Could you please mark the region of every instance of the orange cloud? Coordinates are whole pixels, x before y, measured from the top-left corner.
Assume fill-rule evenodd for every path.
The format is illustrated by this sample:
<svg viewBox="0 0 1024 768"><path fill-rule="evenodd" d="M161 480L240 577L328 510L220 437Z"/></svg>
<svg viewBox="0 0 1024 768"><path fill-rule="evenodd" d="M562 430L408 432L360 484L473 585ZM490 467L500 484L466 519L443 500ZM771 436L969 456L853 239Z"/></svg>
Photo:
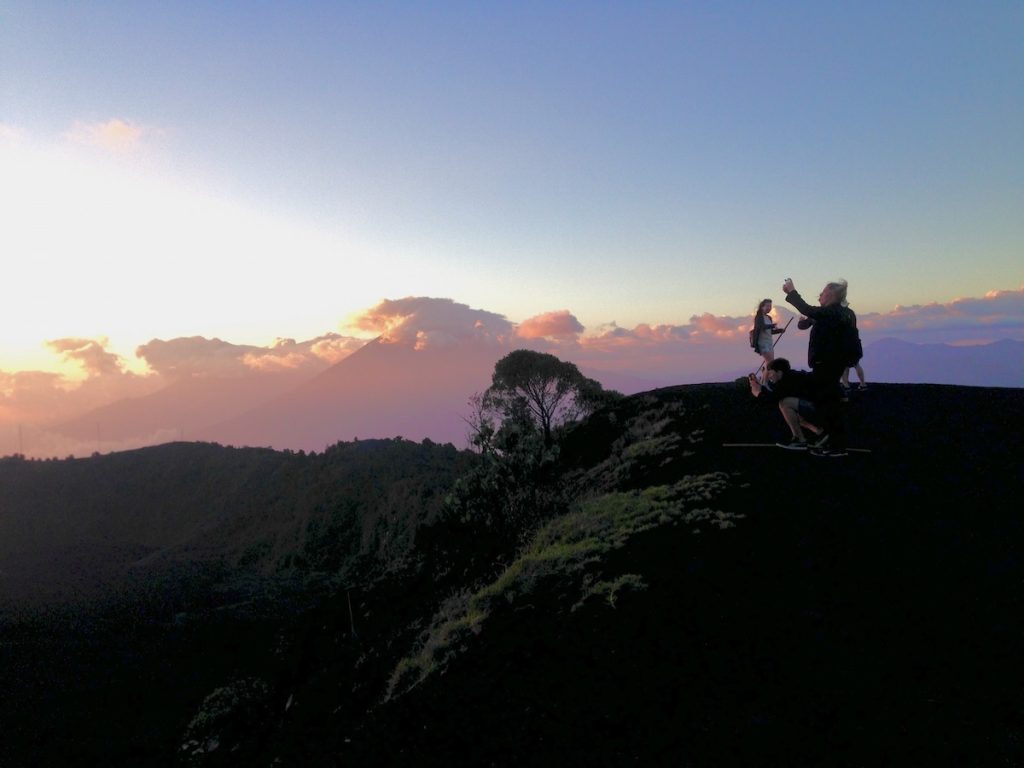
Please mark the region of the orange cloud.
<svg viewBox="0 0 1024 768"><path fill-rule="evenodd" d="M122 364L121 359L118 355L106 351L107 339L62 338L55 340L47 341L46 345L63 356L65 360L77 362L81 364L88 376L99 376L109 374L117 374L122 372Z"/></svg>
<svg viewBox="0 0 1024 768"><path fill-rule="evenodd" d="M116 118L103 123L92 124L76 123L72 129L65 136L76 143L103 148L110 151L121 152L136 148L140 143L145 130L140 127Z"/></svg>
<svg viewBox="0 0 1024 768"><path fill-rule="evenodd" d="M88 378L80 381L71 381L60 374L36 371L24 371L12 373L0 372L0 424L18 424L23 425L52 423L123 398L138 397L148 394L162 385L156 377L138 376L120 369L120 359L93 344L74 346L70 353L78 355L83 364L91 367ZM111 357L118 361L116 365L110 362Z"/></svg>
<svg viewBox="0 0 1024 768"><path fill-rule="evenodd" d="M529 318L518 325L516 332L519 337L527 339L532 339L548 337L561 338L574 338L584 331L584 328L579 322L568 310L560 310L545 313Z"/></svg>

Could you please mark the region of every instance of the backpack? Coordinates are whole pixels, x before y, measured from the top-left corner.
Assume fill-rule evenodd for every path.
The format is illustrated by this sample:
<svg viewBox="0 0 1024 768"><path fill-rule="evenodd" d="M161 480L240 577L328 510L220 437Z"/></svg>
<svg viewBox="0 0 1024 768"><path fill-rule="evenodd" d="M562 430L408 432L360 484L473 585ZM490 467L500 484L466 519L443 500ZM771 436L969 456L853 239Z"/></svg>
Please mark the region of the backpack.
<svg viewBox="0 0 1024 768"><path fill-rule="evenodd" d="M863 358L863 349L856 323L856 319L851 311L840 325L839 340L839 357L846 367L853 367Z"/></svg>
<svg viewBox="0 0 1024 768"><path fill-rule="evenodd" d="M752 328L749 332L749 343L750 347L756 349L756 338L755 329Z"/></svg>

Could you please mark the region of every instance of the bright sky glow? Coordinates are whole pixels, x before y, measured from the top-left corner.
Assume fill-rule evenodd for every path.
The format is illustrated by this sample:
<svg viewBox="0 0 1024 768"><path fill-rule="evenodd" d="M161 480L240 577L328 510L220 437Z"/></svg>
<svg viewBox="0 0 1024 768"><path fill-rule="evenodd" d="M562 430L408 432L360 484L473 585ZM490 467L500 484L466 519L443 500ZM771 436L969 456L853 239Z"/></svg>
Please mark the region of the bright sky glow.
<svg viewBox="0 0 1024 768"><path fill-rule="evenodd" d="M824 280L846 276L858 311L869 312L1024 287L1024 5L1018 2L885 3L433 3L110 3L78 5L8 0L0 6L0 248L5 290L0 305L0 370L56 367L44 341L64 337L110 338L110 349L128 358L149 339L198 335L263 346L279 336L306 339L341 328L346 319L388 297L444 296L518 320L566 308L585 326L685 323L694 314L747 315L789 275L813 297Z"/></svg>

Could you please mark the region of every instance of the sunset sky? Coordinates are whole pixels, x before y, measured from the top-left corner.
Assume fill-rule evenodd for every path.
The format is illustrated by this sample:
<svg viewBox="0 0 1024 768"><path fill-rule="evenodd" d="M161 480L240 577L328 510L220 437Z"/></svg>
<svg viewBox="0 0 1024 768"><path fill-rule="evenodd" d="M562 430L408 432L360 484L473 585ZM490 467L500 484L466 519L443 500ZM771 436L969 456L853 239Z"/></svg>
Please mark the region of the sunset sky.
<svg viewBox="0 0 1024 768"><path fill-rule="evenodd" d="M389 327L380 310L405 297L435 297L503 317L537 339L548 322L563 337L652 340L674 328L742 324L762 296L782 302L781 281L789 275L811 300L828 278L846 277L855 309L891 329L943 330L957 307L982 307L951 340L1024 339L1024 6L1021 2L517 3L88 3L0 1L0 372L71 370L59 366L145 366L135 349L154 341L199 336L266 351L281 337L331 356Z"/></svg>

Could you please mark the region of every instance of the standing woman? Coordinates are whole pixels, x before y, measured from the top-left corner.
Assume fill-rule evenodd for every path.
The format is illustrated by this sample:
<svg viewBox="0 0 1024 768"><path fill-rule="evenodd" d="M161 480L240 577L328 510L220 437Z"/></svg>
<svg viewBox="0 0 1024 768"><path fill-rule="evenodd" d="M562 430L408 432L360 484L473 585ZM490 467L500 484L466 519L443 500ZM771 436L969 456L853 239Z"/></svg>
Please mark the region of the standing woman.
<svg viewBox="0 0 1024 768"><path fill-rule="evenodd" d="M767 364L774 360L774 345L773 336L783 333L783 329L777 328L770 314L773 307L772 300L767 298L761 301L757 309L754 321L753 334L755 351L763 357L765 372L762 376L762 384L766 379Z"/></svg>

